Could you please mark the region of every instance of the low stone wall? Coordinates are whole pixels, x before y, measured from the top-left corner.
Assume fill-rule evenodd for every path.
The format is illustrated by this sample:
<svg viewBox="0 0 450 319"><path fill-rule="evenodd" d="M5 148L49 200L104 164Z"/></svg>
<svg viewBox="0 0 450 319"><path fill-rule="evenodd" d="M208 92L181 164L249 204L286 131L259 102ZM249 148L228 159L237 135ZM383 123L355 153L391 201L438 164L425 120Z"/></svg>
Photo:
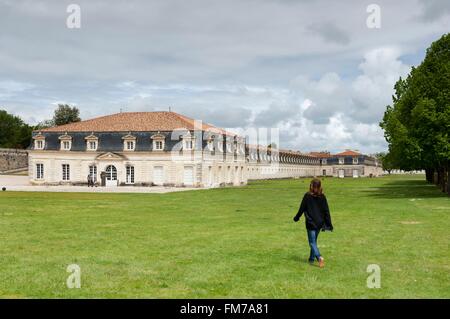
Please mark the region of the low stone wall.
<svg viewBox="0 0 450 319"><path fill-rule="evenodd" d="M4 172L6 171L24 168L28 168L28 153L26 150L14 149L6 149L0 148L0 172Z"/></svg>

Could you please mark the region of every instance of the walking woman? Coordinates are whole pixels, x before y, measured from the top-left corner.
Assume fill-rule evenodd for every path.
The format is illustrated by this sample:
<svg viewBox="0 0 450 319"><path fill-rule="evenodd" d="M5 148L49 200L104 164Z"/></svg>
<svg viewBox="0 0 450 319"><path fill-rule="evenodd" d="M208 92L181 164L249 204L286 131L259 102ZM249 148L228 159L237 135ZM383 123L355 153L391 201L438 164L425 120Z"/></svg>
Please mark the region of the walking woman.
<svg viewBox="0 0 450 319"><path fill-rule="evenodd" d="M326 197L323 193L320 179L315 178L310 182L309 192L305 193L298 212L294 218L295 223L299 220L303 213L305 214L305 221L310 249L309 263L313 264L316 259L319 263L319 267L324 268L324 260L319 251L317 244L317 239L320 231L333 230L333 227Z"/></svg>

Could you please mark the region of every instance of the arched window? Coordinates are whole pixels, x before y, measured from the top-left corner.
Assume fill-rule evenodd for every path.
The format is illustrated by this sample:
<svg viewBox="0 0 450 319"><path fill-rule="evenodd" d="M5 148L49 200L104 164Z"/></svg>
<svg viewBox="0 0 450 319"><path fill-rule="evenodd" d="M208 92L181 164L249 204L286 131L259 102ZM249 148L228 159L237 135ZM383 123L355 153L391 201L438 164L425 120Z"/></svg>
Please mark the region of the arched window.
<svg viewBox="0 0 450 319"><path fill-rule="evenodd" d="M106 179L109 180L117 180L117 170L115 166L112 165L108 165L106 169Z"/></svg>

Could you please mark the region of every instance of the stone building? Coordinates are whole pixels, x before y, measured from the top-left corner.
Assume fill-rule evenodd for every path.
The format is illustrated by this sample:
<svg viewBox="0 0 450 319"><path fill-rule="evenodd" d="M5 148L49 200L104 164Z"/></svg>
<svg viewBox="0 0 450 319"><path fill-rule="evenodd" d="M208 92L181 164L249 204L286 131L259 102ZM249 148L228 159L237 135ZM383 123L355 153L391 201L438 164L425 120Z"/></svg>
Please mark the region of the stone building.
<svg viewBox="0 0 450 319"><path fill-rule="evenodd" d="M247 183L245 168L245 139L208 124L201 123L174 112L135 112L133 113L120 113L46 129L33 133L34 142L29 152L29 173L31 184L87 184L88 176L96 183L102 183L106 186L131 185L149 185L209 187L224 185L242 185Z"/></svg>
<svg viewBox="0 0 450 319"><path fill-rule="evenodd" d="M321 174L320 159L311 155L301 153L297 151L270 148L256 145L247 145L247 165L248 179L263 179L286 178L306 177L311 176L317 176Z"/></svg>
<svg viewBox="0 0 450 319"><path fill-rule="evenodd" d="M247 184L248 179L262 179L316 176L333 176L342 177L377 176L381 174L381 170L376 159L350 150L332 155L328 153L314 153L306 154L295 151L246 144L245 138L217 127L187 117L173 112L129 112L110 115L33 132L33 142L29 151L29 175L31 184L87 184L89 180L105 186L136 185L145 186L159 185L168 186L213 187L229 185L237 186Z"/></svg>
<svg viewBox="0 0 450 319"><path fill-rule="evenodd" d="M356 151L346 149L344 152L333 154L328 153L330 152L311 152L309 154L320 159L320 163L322 167L322 175L340 177L340 178L349 177L375 177L383 174L383 170L380 162L374 157L362 154Z"/></svg>

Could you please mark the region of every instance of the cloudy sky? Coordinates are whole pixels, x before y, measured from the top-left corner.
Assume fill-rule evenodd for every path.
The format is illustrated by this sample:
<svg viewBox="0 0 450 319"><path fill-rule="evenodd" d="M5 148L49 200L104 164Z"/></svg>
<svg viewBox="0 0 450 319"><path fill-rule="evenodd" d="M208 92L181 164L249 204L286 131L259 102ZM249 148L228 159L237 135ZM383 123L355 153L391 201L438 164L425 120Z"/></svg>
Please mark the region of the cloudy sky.
<svg viewBox="0 0 450 319"><path fill-rule="evenodd" d="M335 151L351 148L370 153L385 150L386 146L379 124L386 105L390 104L393 85L398 78L407 74L411 67L420 63L429 44L450 30L450 0L363 1L261 0L178 0L120 1L93 0L83 1L0 0L0 107L33 124L51 117L55 106L62 102L78 106L83 119L123 111L172 110L226 128L244 129L265 127L279 129L281 147L304 151L317 150ZM67 6L74 3L81 7L81 28L67 28ZM366 22L369 15L366 8L374 2L381 10L381 28L368 28Z"/></svg>

